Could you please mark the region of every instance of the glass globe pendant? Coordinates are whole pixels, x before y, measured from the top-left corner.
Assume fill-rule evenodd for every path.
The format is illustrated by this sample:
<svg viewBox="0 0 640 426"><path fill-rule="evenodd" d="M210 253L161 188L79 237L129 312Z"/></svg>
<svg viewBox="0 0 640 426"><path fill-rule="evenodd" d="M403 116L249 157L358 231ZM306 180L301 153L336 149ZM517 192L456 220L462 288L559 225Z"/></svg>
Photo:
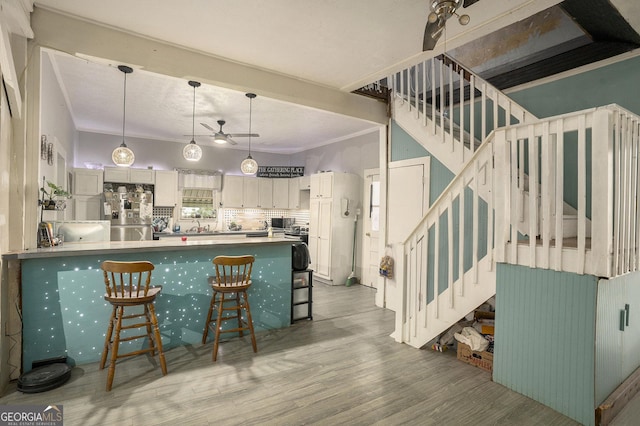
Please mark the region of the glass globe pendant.
<svg viewBox="0 0 640 426"><path fill-rule="evenodd" d="M128 74L133 72L132 68L121 64L118 68L124 75L124 86L123 109L123 122L122 129L123 127L122 136L123 134L122 142L112 153L112 160L116 166L123 167L129 167L135 162L135 156L132 150L128 148L125 142L126 102L126 78Z"/></svg>
<svg viewBox="0 0 640 426"><path fill-rule="evenodd" d="M252 100L257 96L253 93L247 93L246 95L250 100L249 140L249 153L247 158L242 161L240 169L243 174L248 175L252 175L257 173L258 169L258 163L252 158L251 153L251 129L252 107Z"/></svg>
<svg viewBox="0 0 640 426"><path fill-rule="evenodd" d="M188 84L194 89L193 102L192 127L192 140L183 149L183 156L186 160L191 161L199 161L202 156L202 151L201 147L196 144L195 139L195 89L201 85L201 83L194 81L189 81Z"/></svg>

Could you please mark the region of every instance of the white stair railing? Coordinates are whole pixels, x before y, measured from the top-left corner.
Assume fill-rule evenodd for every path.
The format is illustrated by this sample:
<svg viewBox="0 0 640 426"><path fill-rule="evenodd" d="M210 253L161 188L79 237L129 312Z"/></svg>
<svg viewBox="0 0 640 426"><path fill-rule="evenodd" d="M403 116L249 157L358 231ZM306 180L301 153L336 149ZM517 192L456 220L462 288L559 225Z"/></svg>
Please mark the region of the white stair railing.
<svg viewBox="0 0 640 426"><path fill-rule="evenodd" d="M403 283L401 305L396 312L396 339L416 347L421 347L490 297L495 294L495 273L493 257L493 210L492 197L486 197L486 202L479 196L480 192L491 192L493 177L493 161L492 144L486 143L481 146L435 202L402 247L404 255L401 263L399 280Z"/></svg>
<svg viewBox="0 0 640 426"><path fill-rule="evenodd" d="M418 126L425 128L442 143L442 147L425 146L430 151L437 149L447 154L437 156L442 163L455 173L475 151L492 130L505 125L535 121L536 117L506 96L502 92L445 55L441 55L417 63L382 80L372 83L375 87L386 87L390 90L392 102L395 108L405 108L413 113L415 123L409 124L419 132ZM443 157L453 157L450 161Z"/></svg>
<svg viewBox="0 0 640 426"><path fill-rule="evenodd" d="M416 347L422 347L495 293L495 262L500 262L605 277L612 277L640 269L640 153L640 117L614 105L554 117L535 123L514 125L495 130L443 192L402 246L398 280L401 284L402 302L396 313L396 339ZM568 189L576 195L577 234L575 238L555 238L564 235L563 215ZM522 208L527 209L530 216L528 232L520 232ZM527 205L521 205L523 188L528 194Z"/></svg>
<svg viewBox="0 0 640 426"><path fill-rule="evenodd" d="M520 125L498 130L495 138L496 198L496 261L541 268L607 277L612 277L640 269L640 229L637 224L640 219L640 161L640 117L617 106L613 105L554 117L536 124ZM524 206L534 217L529 223L531 227L526 238L517 230L518 216L522 207L513 201L518 199L520 175L523 169L529 171L529 182L538 182L539 186L529 184L529 206ZM577 235L575 239L558 238L554 236L564 235L561 204L574 194L577 213ZM575 161L565 157L565 152L575 157ZM536 222L542 225L538 228L533 228ZM535 202L540 202L540 208L536 208ZM576 167L567 168L566 163Z"/></svg>

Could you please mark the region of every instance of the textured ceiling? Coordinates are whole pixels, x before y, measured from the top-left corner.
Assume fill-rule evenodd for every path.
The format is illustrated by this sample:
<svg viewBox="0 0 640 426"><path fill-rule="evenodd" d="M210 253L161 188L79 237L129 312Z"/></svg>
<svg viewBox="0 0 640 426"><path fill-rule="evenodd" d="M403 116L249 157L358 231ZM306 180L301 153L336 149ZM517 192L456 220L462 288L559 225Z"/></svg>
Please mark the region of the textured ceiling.
<svg viewBox="0 0 640 426"><path fill-rule="evenodd" d="M202 52L211 55L339 90L350 91L400 68L405 61L422 56L422 38L430 1L424 0L268 0L191 0L177 3L153 0L37 0L35 5L128 32ZM273 152L293 152L328 143L375 129L376 125L369 122L259 96L253 103L252 131L260 134L251 149ZM128 79L127 135L184 142L190 132L193 89L183 80L136 70ZM78 129L115 134L122 132L122 75L115 67L58 54L50 54L68 100ZM447 47L453 49L488 36L497 30L556 4L555 0L479 0L463 10L471 16L471 24L463 28L455 22L447 25ZM248 101L243 92L204 85L196 91L196 133L204 133L198 122L205 122L215 128L217 119L226 119L225 131L231 133L248 132ZM635 15L629 19L631 27L640 24L638 5L634 0L611 0L623 13ZM521 49L528 50L531 42L540 43L540 33L531 32ZM508 63L526 63L531 54L521 57ZM246 149L246 141L239 138L237 148ZM489 59L481 57L477 65L479 70ZM499 75L515 75L515 69L507 69ZM200 136L198 143L210 143L210 138ZM548 49L561 41L549 41ZM588 0L597 3L610 3L606 0ZM523 74L530 80L538 76Z"/></svg>

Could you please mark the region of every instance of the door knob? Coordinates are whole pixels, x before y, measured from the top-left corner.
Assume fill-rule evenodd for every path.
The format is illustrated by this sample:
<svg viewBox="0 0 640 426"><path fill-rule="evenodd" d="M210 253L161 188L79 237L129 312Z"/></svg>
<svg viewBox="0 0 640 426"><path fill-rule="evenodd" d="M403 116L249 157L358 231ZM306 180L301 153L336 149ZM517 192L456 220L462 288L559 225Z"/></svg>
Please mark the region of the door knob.
<svg viewBox="0 0 640 426"><path fill-rule="evenodd" d="M369 236L370 238L370 233L368 232L367 231L366 236Z"/></svg>

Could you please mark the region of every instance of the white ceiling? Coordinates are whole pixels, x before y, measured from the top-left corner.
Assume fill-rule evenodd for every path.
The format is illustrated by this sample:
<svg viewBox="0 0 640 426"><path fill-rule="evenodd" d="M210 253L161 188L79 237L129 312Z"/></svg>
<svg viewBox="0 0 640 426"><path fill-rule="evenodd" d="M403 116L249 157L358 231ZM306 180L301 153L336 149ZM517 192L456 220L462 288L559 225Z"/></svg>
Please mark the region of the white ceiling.
<svg viewBox="0 0 640 426"><path fill-rule="evenodd" d="M184 47L222 58L336 89L350 91L398 69L407 59L423 56L422 41L430 0L241 0L191 0L176 2L153 0L36 0L35 6L65 13L132 33ZM261 134L252 140L252 150L287 153L299 151L376 130L377 124L259 96L253 102L252 132ZM127 108L126 133L131 136L187 142L191 133L193 90L185 80L135 70L127 79ZM77 129L121 135L123 74L112 64L95 62L59 53L50 55L69 102ZM455 22L447 26L449 49L458 46L559 2L555 0L483 0L463 10L471 16L471 24L463 28ZM246 133L249 129L249 102L244 92L204 85L196 90L196 134L207 133L199 122L205 122L217 129L216 120L227 120L224 131L228 133ZM630 12L637 11L635 0L614 0L631 8ZM237 138L238 148L246 150L247 138ZM201 144L211 143L211 137L195 138Z"/></svg>

